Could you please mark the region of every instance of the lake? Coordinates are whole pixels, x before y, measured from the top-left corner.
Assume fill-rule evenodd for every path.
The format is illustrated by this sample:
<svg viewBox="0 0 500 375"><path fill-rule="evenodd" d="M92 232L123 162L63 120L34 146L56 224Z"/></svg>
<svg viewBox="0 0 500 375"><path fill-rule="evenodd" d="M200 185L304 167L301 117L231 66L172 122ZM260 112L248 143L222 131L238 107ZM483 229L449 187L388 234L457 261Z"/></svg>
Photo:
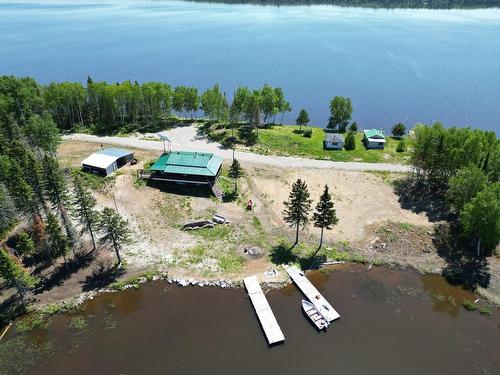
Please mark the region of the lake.
<svg viewBox="0 0 500 375"><path fill-rule="evenodd" d="M90 1L34 2L0 2L0 74L29 75L43 83L67 80L85 82L89 74L94 80L120 81L127 79L141 81L165 81L173 85L191 85L203 90L218 82L229 97L238 84L256 88L266 83L283 88L294 109L285 120L293 122L301 107L308 110L315 125L324 126L327 122L329 101L335 95L349 96L353 99L354 118L361 128L388 128L399 120L410 126L418 122L430 123L439 120L446 125L471 126L500 131L500 9L473 10L398 10L341 8L328 6L272 7L157 1Z"/></svg>
<svg viewBox="0 0 500 375"><path fill-rule="evenodd" d="M339 265L326 271L307 273L310 279L341 314L341 318L333 323L326 333L318 333L301 311L301 294L294 285L269 291L266 295L286 338L284 344L269 347L244 289L230 289L191 287L182 288L160 281L119 293L103 295L85 303L81 316L87 324L82 328L70 328L71 316L62 315L54 316L52 326L48 331L36 330L21 336L11 329L0 345L0 373L17 374L13 369L34 359L33 367L16 370L37 374L250 374L383 374L387 375L412 374L497 374L500 367L500 315L497 310L489 316L467 311L460 305L463 298L474 299L473 295L449 284L440 276L375 267L371 269L360 265ZM49 349L44 355L35 349L44 345ZM3 345L11 351L2 355Z"/></svg>

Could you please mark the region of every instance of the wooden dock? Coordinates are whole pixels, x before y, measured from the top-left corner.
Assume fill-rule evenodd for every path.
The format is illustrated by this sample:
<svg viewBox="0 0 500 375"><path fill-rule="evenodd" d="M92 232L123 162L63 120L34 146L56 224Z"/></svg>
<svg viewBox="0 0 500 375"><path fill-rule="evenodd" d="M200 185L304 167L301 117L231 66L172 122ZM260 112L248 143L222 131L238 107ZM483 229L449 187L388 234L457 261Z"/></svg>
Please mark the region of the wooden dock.
<svg viewBox="0 0 500 375"><path fill-rule="evenodd" d="M254 275L243 279L246 288L249 296L265 334L270 345L281 342L285 340L284 334L282 332L267 300L256 277Z"/></svg>
<svg viewBox="0 0 500 375"><path fill-rule="evenodd" d="M330 322L336 320L341 316L337 312L323 296L319 292L310 281L306 278L304 273L294 266L290 266L285 268L286 272L301 291L307 298L318 310L322 316Z"/></svg>

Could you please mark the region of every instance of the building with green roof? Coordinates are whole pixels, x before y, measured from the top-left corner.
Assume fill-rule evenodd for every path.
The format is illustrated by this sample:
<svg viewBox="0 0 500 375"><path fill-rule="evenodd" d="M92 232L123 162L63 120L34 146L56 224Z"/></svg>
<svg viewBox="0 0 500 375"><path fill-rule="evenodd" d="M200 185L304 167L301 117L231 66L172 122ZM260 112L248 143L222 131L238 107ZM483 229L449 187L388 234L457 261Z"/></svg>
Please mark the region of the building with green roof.
<svg viewBox="0 0 500 375"><path fill-rule="evenodd" d="M364 133L363 142L366 148L369 149L383 149L386 142L385 135L383 131L379 129L371 129L367 130L364 130L363 133Z"/></svg>
<svg viewBox="0 0 500 375"><path fill-rule="evenodd" d="M156 180L176 182L176 183L205 184L214 186L220 173L223 159L211 153L206 153L182 151L165 152L154 163L149 169L149 179Z"/></svg>

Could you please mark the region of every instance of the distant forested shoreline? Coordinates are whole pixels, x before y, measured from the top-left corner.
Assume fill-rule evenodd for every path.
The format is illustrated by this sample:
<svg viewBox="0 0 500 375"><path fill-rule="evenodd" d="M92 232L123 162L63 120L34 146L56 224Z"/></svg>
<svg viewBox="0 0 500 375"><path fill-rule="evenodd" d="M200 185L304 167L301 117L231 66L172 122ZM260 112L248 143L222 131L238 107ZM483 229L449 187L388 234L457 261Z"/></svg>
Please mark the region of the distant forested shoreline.
<svg viewBox="0 0 500 375"><path fill-rule="evenodd" d="M348 7L383 8L392 9L396 8L415 9L470 9L483 8L500 7L500 0L186 0L189 1L203 3L243 4L266 5L282 6L291 5L331 5Z"/></svg>

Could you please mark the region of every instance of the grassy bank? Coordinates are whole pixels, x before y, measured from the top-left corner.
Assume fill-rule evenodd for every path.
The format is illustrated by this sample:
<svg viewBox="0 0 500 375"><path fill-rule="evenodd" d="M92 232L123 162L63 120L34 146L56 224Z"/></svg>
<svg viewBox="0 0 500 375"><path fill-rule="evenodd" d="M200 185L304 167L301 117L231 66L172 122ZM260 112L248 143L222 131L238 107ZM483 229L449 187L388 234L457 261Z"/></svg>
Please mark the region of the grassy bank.
<svg viewBox="0 0 500 375"><path fill-rule="evenodd" d="M408 151L399 153L395 151L400 141L387 136L387 141L385 149L381 150L366 150L362 143L362 133L356 133L356 148L350 151L344 150L327 150L323 149L323 141L325 136L325 132L323 128L309 126L307 129L311 130L312 134L310 138L305 137L301 134L297 133L299 127L294 125L288 125L284 126L274 126L270 128L258 130L258 139L255 145L247 147L241 145L239 148L260 154L268 155L291 156L297 156L316 159L338 161L349 161L398 163L402 164L408 162L409 156ZM231 135L230 131L226 129L211 130L208 135L211 139L226 145Z"/></svg>

